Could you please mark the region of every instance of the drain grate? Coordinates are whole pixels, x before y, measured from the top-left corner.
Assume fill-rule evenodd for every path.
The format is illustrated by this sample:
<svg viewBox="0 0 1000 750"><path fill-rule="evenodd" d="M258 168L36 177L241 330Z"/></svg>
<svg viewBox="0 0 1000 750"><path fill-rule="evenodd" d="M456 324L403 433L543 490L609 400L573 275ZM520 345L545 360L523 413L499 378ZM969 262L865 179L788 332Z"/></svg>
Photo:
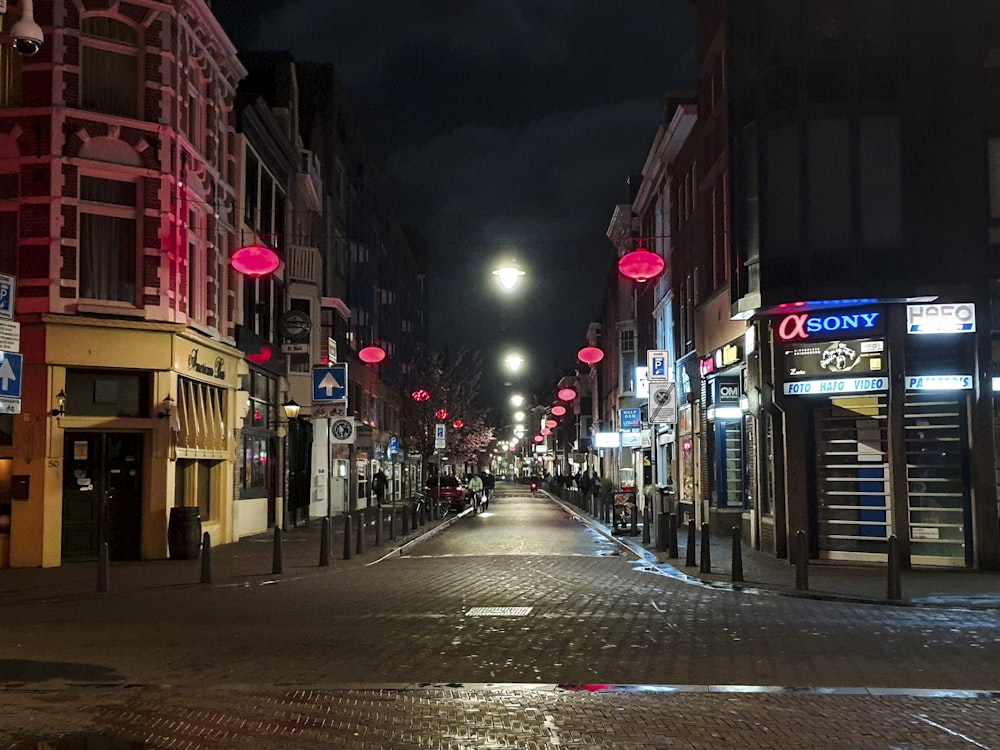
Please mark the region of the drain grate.
<svg viewBox="0 0 1000 750"><path fill-rule="evenodd" d="M533 608L531 607L472 607L464 614L469 617L521 617L529 615Z"/></svg>

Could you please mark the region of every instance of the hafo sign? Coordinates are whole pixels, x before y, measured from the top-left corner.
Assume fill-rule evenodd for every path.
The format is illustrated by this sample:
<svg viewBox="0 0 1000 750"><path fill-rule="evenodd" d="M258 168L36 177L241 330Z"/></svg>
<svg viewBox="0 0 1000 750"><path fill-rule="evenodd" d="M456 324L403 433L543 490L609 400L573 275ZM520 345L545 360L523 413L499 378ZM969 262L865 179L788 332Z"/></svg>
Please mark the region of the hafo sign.
<svg viewBox="0 0 1000 750"><path fill-rule="evenodd" d="M973 303L942 303L936 304L907 305L907 332L911 334L961 333L970 333L975 332L975 307Z"/></svg>
<svg viewBox="0 0 1000 750"><path fill-rule="evenodd" d="M856 334L871 334L880 326L882 313L877 311L828 314L812 313L801 313L788 315L781 319L777 327L777 336L782 341L797 341Z"/></svg>

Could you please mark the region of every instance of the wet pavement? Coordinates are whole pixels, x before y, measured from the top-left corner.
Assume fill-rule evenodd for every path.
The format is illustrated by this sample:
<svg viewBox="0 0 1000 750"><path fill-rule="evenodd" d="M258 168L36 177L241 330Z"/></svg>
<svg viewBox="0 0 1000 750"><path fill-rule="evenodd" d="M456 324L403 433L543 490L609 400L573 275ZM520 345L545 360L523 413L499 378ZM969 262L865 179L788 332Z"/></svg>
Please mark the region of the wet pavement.
<svg viewBox="0 0 1000 750"><path fill-rule="evenodd" d="M901 570L896 591L886 566L879 566L809 561L804 589L797 568L786 560L741 545L736 559L731 538L711 537L708 570L703 570L700 532L696 534L693 555L688 555L688 528L682 527L677 534L677 557L672 557L656 543L655 524L651 524L647 542L640 523L636 535L617 530L575 505L548 494L566 510L620 546L625 553L691 585L797 597L910 606L1000 609L1000 572L963 569L921 569ZM109 593L199 585L223 586L265 582L272 576L302 576L323 573L322 519L306 524L276 533L260 534L212 549L208 576L203 560L112 561L104 573L96 563L69 564L54 568L0 569L0 605L100 595L105 588ZM385 507L381 514L381 536L375 531L379 525L378 508L353 512L349 530L343 515L330 518L329 566L367 565L383 556L403 553L409 545L453 523L459 516L453 513L440 520L409 521L404 535L402 508ZM733 581L734 558L743 580ZM358 527L364 518L364 533L359 545ZM280 573L275 573L275 558L280 559ZM345 532L351 535L345 544Z"/></svg>

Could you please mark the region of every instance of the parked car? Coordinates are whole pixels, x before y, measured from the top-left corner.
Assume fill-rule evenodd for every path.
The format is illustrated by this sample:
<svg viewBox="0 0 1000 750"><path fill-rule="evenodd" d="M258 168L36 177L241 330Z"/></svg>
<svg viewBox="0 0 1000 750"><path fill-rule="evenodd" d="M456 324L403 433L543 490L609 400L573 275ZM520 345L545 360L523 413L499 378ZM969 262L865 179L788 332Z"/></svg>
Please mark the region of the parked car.
<svg viewBox="0 0 1000 750"><path fill-rule="evenodd" d="M424 489L424 494L428 499L448 502L452 511L459 511L464 509L466 504L466 489L456 476L447 475L445 476L432 476L427 479Z"/></svg>

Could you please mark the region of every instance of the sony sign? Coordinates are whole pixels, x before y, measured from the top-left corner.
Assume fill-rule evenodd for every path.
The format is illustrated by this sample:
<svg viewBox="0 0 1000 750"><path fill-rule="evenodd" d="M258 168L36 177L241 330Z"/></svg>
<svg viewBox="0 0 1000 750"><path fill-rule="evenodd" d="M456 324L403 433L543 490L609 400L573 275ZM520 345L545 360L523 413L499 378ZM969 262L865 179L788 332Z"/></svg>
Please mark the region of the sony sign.
<svg viewBox="0 0 1000 750"><path fill-rule="evenodd" d="M845 334L871 333L880 326L882 313L877 311L863 311L861 312L826 314L810 313L800 313L788 315L781 319L777 327L777 337L783 341L800 341L826 337L839 337Z"/></svg>
<svg viewBox="0 0 1000 750"><path fill-rule="evenodd" d="M931 304L907 305L907 334L917 334L970 333L975 332L975 305L971 303L941 303Z"/></svg>

